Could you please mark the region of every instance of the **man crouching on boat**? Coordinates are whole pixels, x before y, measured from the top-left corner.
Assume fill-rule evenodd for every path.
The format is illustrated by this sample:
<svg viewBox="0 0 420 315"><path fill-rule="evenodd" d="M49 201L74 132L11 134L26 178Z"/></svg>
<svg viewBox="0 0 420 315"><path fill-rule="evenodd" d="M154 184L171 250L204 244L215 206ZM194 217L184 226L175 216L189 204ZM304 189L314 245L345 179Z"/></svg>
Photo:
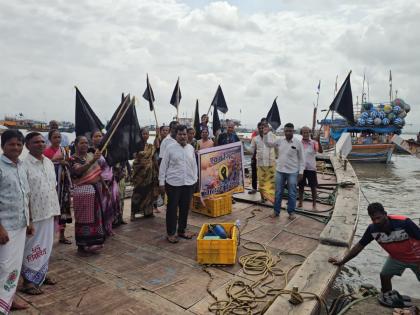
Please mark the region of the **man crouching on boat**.
<svg viewBox="0 0 420 315"><path fill-rule="evenodd" d="M363 236L355 246L340 260L334 257L330 257L328 261L336 265L341 266L359 254L371 241L376 240L383 249L388 252L389 256L384 265L380 274L381 284L383 293L379 299L381 303L386 304L387 297L392 304L392 295L400 295L394 290L392 290L392 285L391 280L394 275L401 276L405 269L410 268L414 273L420 282L420 228L411 220L405 216L397 215L388 215L381 203L371 203L368 207L368 213L371 218L373 223L368 226Z"/></svg>

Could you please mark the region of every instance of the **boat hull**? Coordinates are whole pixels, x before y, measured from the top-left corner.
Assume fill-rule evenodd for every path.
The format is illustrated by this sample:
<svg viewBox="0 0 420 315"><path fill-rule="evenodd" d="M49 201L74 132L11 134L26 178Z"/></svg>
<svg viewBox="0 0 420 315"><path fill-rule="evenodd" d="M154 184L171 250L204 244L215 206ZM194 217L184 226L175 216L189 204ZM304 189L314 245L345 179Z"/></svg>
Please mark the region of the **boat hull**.
<svg viewBox="0 0 420 315"><path fill-rule="evenodd" d="M348 160L354 162L371 162L390 163L392 155L395 145L393 144L361 144L359 145L353 145L352 150L348 156Z"/></svg>

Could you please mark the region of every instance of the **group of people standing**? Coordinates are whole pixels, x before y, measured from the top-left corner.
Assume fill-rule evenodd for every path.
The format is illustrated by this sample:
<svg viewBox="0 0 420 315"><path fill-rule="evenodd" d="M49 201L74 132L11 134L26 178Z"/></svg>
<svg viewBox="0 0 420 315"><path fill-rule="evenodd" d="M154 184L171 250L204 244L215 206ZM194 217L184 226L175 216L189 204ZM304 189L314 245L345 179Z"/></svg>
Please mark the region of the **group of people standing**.
<svg viewBox="0 0 420 315"><path fill-rule="evenodd" d="M24 137L20 131L10 129L1 135L2 154L0 161L0 277L5 285L0 288L0 311L7 313L11 308L19 277L23 278L22 291L29 294L43 294L41 286L45 284L54 285L55 280L47 276L49 259L52 251L55 230L59 230L59 243L66 244L73 243L65 236L66 224L72 223L71 206L74 213L75 242L80 253L91 254L100 251L107 237L114 235L113 227L125 223L123 219L123 206L126 165L109 166L100 149L103 134L98 130L91 131L91 137L77 136L71 149L67 137L59 132L57 122L51 121L48 136L34 131ZM167 126L160 127L154 143L149 143L149 130L141 129L141 140L136 150L132 167L131 178L134 187L131 201L131 220L136 220L141 213L146 218L159 211L158 206L166 198L166 226L167 240L171 243L177 243L180 238L191 239L194 235L187 231L188 214L192 196L197 188L198 172L196 150L240 141L235 132L234 122L227 122L226 131L214 137L205 114L201 119L199 141L195 136L195 130L173 121ZM276 191L274 205L274 216L278 216L285 182L287 182L289 195L288 211L291 218L295 209L297 183L305 178L312 184L316 177L315 153L319 150L315 142L309 139L309 132L303 129L303 141L293 138L293 124L285 124L285 139L279 139L270 132L267 122L263 120L258 124L258 135L252 139L251 149L256 152L258 172L260 174L273 169L276 160ZM19 158L25 144L29 152L23 161ZM264 199L264 179L259 178L260 190ZM16 302L15 307L22 306Z"/></svg>
<svg viewBox="0 0 420 315"><path fill-rule="evenodd" d="M52 251L55 231L60 230L59 243L66 244L72 243L65 235L66 224L72 223L71 205L74 212L75 241L79 252L90 254L95 253L103 247L106 237L114 234L113 227L125 223L122 218L123 205L119 182L124 180L124 172L119 169L110 167L98 148L102 139L102 132L93 130L91 140L84 136L77 136L74 142L74 154L70 151L68 139L59 132L57 122L52 121L47 135L32 131L25 136L18 130L7 130L1 136L1 146L3 153L0 158L0 280L3 285L0 288L0 313L7 314L12 307L19 309L28 307L23 303L13 298L18 286L22 292L33 295L43 294L42 285L53 285L57 282L48 275L48 264ZM19 159L25 145L29 152L24 159Z"/></svg>
<svg viewBox="0 0 420 315"><path fill-rule="evenodd" d="M316 154L323 151L318 139L317 141L310 138L310 129L306 127L301 128L302 140L297 139L294 135L294 126L291 122L284 125L284 138L277 138L271 130L265 117L258 124L258 132L254 134L251 141L250 150L253 155L251 163L252 171L252 190L249 191L250 195L256 193L258 183L261 196L261 203L268 199L274 204L274 211L271 217L279 217L285 186L287 186L288 197L287 210L290 219L294 219L296 206L297 194L297 187L299 187L299 202L298 206L302 207L305 185L310 186L312 195L313 208L316 209L317 182L316 163Z"/></svg>

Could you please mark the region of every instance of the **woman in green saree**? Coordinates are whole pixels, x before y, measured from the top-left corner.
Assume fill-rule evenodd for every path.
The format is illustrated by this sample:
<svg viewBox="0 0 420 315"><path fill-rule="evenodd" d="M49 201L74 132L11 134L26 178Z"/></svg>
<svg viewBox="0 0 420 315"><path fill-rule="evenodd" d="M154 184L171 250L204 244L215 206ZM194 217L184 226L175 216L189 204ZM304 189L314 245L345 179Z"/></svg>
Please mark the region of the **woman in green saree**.
<svg viewBox="0 0 420 315"><path fill-rule="evenodd" d="M132 181L134 186L131 203L131 219L132 221L136 219L136 214L143 213L144 217L152 217L155 209L157 212L156 199L159 193L158 188L158 165L155 153L156 149L154 145L147 143L149 136L149 131L145 128L140 130L141 138L133 164L133 170Z"/></svg>

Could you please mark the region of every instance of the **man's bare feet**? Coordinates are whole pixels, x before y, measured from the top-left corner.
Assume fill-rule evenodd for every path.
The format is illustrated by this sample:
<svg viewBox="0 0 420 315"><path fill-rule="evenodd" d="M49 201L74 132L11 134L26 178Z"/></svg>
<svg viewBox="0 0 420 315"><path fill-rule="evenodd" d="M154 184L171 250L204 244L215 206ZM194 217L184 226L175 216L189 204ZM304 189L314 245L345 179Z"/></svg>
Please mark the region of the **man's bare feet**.
<svg viewBox="0 0 420 315"><path fill-rule="evenodd" d="M275 212L272 213L272 215L271 213L269 217L271 218L275 218L280 217L278 216L280 215Z"/></svg>
<svg viewBox="0 0 420 315"><path fill-rule="evenodd" d="M11 310L24 310L28 308L29 306L28 304L21 299L16 296L15 296L13 301L12 303Z"/></svg>

